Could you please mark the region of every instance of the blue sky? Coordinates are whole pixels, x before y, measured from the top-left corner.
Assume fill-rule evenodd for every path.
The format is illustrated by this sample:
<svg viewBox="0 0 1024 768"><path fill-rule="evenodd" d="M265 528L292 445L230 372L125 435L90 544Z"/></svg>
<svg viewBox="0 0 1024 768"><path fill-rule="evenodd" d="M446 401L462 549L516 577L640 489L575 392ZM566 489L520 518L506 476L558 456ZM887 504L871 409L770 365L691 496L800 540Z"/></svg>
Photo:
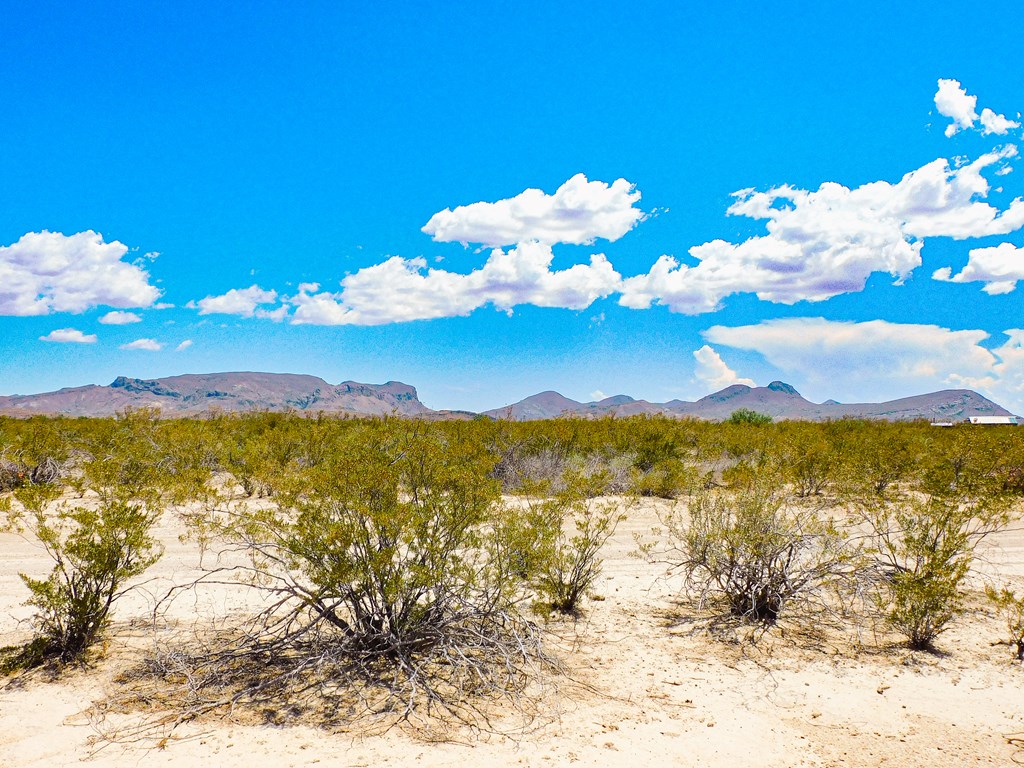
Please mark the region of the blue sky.
<svg viewBox="0 0 1024 768"><path fill-rule="evenodd" d="M698 397L733 382L789 381L810 399L879 400L950 387L970 387L1024 413L1024 287L1024 203L1017 147L1023 142L1024 70L1016 61L1015 3L945 11L930 3L795 3L767 18L763 4L605 3L430 4L294 3L244 8L212 3L97 4L3 3L4 46L0 47L0 177L0 394L27 393L114 379L221 370L291 371L375 383L393 379L413 384L429 407L486 410L550 387L580 401L621 392L655 401Z"/></svg>

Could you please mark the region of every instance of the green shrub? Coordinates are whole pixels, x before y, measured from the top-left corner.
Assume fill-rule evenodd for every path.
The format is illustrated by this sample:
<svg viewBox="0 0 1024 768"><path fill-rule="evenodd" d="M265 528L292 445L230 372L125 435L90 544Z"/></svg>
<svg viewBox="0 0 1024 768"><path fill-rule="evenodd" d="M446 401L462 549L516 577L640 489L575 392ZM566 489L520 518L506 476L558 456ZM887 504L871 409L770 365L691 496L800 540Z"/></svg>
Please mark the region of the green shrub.
<svg viewBox="0 0 1024 768"><path fill-rule="evenodd" d="M874 540L871 551L882 569L884 577L878 581L878 603L889 626L906 637L909 647L920 650L932 648L935 640L963 610L963 583L970 569L975 549L979 540L1005 523L1005 506L992 499L970 503L958 499L939 496L921 497L916 496L866 507L865 518L873 532Z"/></svg>
<svg viewBox="0 0 1024 768"><path fill-rule="evenodd" d="M1007 586L998 590L990 585L986 585L986 595L1005 621L1007 632L1008 644L1015 647L1016 658L1024 664L1024 595L1019 596Z"/></svg>
<svg viewBox="0 0 1024 768"><path fill-rule="evenodd" d="M99 420L83 425L77 476L68 488L51 482L30 482L13 491L14 504L6 502L6 527L30 537L42 546L54 566L45 578L19 574L31 594L27 602L35 611L31 621L36 635L25 647L6 650L4 665L9 668L36 666L51 660L67 662L79 659L104 634L113 605L125 593L127 584L158 560L163 549L151 533L166 503L194 497L210 472L186 471L164 460L169 453L160 446L158 426L151 414L134 411L116 420ZM66 452L69 447L49 445L46 451ZM56 428L49 424L42 434L51 436Z"/></svg>
<svg viewBox="0 0 1024 768"><path fill-rule="evenodd" d="M358 689L373 709L399 708L408 714L423 704L457 712L485 694L508 695L524 686L525 670L540 659L539 636L520 611L535 562L528 558L517 561L512 554L535 551L534 531L501 512L498 482L489 476L495 459L481 443L444 436L442 427L388 420L361 424L337 432L313 466L304 461L283 465L267 502L258 506L225 504L198 522L205 541L246 555L252 585L267 592L273 606L251 622L236 645L193 658L190 679L209 681L215 695L224 685L235 687L237 700L257 700L273 689L276 700L302 708L305 696L332 688L343 697ZM241 663L246 675L234 674Z"/></svg>
<svg viewBox="0 0 1024 768"><path fill-rule="evenodd" d="M685 569L687 588L696 595L701 606L708 601L725 603L728 615L743 621L765 625L773 625L796 600L809 604L846 575L855 555L831 522L821 519L817 510L788 504L780 486L763 479L736 490L704 490L691 497L685 511L678 506L663 519L672 547L670 558Z"/></svg>
<svg viewBox="0 0 1024 768"><path fill-rule="evenodd" d="M619 511L619 500L599 501L594 498L601 495L607 483L603 476L584 477L576 475L565 478L563 490L531 506L530 515L543 521L536 528L544 533L536 537L538 550L541 554L537 559L537 571L533 584L541 597L541 608L569 615L577 614L583 598L591 588L601 572L602 560L597 556L625 515ZM564 530L566 521L571 525L571 531Z"/></svg>
<svg viewBox="0 0 1024 768"><path fill-rule="evenodd" d="M757 412L751 409L745 408L741 408L732 412L725 423L736 425L763 425L772 423L773 419L770 415Z"/></svg>
<svg viewBox="0 0 1024 768"><path fill-rule="evenodd" d="M141 503L115 497L103 499L96 503L54 501L61 490L51 487L27 486L16 492L23 509L10 520L11 527L27 532L41 544L54 564L48 577L41 579L19 574L32 595L26 604L36 609L32 619L36 637L21 649L8 649L4 665L9 668L36 666L50 660L68 662L79 658L99 639L107 625L111 608L124 592L126 581L142 573L160 557L161 547L150 534L159 513Z"/></svg>

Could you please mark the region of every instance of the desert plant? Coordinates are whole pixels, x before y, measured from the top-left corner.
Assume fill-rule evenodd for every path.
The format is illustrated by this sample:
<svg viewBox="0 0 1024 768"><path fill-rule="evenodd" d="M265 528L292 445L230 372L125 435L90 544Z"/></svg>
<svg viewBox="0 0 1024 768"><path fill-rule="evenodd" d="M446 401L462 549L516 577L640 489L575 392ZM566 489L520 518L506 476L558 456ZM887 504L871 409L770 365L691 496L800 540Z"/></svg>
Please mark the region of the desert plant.
<svg viewBox="0 0 1024 768"><path fill-rule="evenodd" d="M909 647L919 650L932 648L935 640L963 609L963 583L969 571L977 544L985 536L1001 527L1006 521L1005 505L993 498L972 502L941 496L915 496L888 502L881 502L865 507L864 517L872 531L874 540L870 550L883 572L883 578L878 580L877 602L889 626L906 637Z"/></svg>
<svg viewBox="0 0 1024 768"><path fill-rule="evenodd" d="M761 413L747 408L739 408L731 413L725 422L735 425L761 425L773 423L773 419L770 415Z"/></svg>
<svg viewBox="0 0 1024 768"><path fill-rule="evenodd" d="M29 533L44 549L54 564L48 577L41 579L19 574L31 594L26 604L36 609L32 621L36 636L25 647L8 649L4 665L10 668L36 666L52 659L65 663L80 658L99 638L107 625L111 607L124 593L126 582L142 573L159 558L162 549L150 532L160 512L141 502L115 495L96 501L58 501L61 488L29 485L17 490L16 497L21 509L10 513L9 527Z"/></svg>
<svg viewBox="0 0 1024 768"><path fill-rule="evenodd" d="M571 475L563 480L563 490L530 505L530 516L541 521L535 528L543 533L536 536L537 566L533 584L540 596L542 609L569 615L577 615L583 598L591 588L601 572L602 560L597 556L626 515L620 511L620 500L597 500L608 483L604 475L591 476ZM572 527L566 531L566 522Z"/></svg>
<svg viewBox="0 0 1024 768"><path fill-rule="evenodd" d="M834 481L840 462L840 457L823 426L803 423L785 425L787 429L778 442L773 446L776 460L785 473L797 495L802 498L822 495Z"/></svg>
<svg viewBox="0 0 1024 768"><path fill-rule="evenodd" d="M997 589L991 585L986 585L985 592L989 600L1001 615L1006 624L1008 644L1015 648L1016 659L1024 663L1024 595L1018 595L1008 586Z"/></svg>
<svg viewBox="0 0 1024 768"><path fill-rule="evenodd" d="M66 662L78 659L100 638L108 624L111 607L124 594L130 580L140 575L160 557L163 548L151 533L167 502L191 497L207 476L197 472L169 472L162 464L157 424L150 413L134 412L117 419L90 423L80 441L88 458L82 459L76 476L68 487L47 481L30 481L13 492L14 503L7 502L6 526L38 542L54 564L45 578L19 574L31 595L26 603L36 610L31 621L36 636L24 647L7 649L5 667L31 667L53 660ZM48 424L44 435L54 430Z"/></svg>
<svg viewBox="0 0 1024 768"><path fill-rule="evenodd" d="M662 519L670 539L670 560L684 568L687 588L696 594L700 604L710 601L724 601L729 616L749 622L764 625L774 624L793 602L800 600L808 604L826 588L834 586L849 573L856 553L839 533L831 521L822 519L817 509L788 503L781 486L762 480L735 490L703 490L693 496L684 511L679 505Z"/></svg>
<svg viewBox="0 0 1024 768"><path fill-rule="evenodd" d="M479 695L513 695L529 677L526 670L543 658L534 626L523 617L517 607L526 597L520 565L500 556L521 547L522 528L512 531L498 512L498 483L488 476L494 460L481 444L445 438L439 427L390 421L362 424L338 435L314 466L293 463L283 468L269 499L256 510L249 503L225 504L196 521L205 541L245 556L251 583L272 597L271 607L252 620L230 644L190 659L189 679L203 681L193 695L211 708L222 703L225 688L235 700L257 701L266 696L301 707L307 694L363 697L364 707L412 713L424 704L456 714L472 706Z"/></svg>

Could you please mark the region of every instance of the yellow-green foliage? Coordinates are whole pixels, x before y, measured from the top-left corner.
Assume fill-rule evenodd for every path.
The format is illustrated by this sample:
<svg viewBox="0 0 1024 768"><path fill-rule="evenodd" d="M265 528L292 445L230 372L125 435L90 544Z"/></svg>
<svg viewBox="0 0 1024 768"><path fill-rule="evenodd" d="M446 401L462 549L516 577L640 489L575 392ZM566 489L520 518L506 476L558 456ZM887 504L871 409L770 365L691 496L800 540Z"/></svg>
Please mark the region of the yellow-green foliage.
<svg viewBox="0 0 1024 768"><path fill-rule="evenodd" d="M990 585L986 585L986 595L1005 621L1008 641L1015 649L1017 659L1024 664L1024 595L1018 596L1008 585L998 589Z"/></svg>
<svg viewBox="0 0 1024 768"><path fill-rule="evenodd" d="M34 419L24 424L17 450L38 467L49 460L59 467L54 477L26 479L5 502L6 526L36 540L54 563L47 577L19 574L31 595L26 603L34 608L35 639L22 649L8 649L5 666L32 666L53 658L64 662L78 658L99 639L106 626L111 608L132 578L141 574L159 558L163 549L150 533L166 504L199 497L211 470L196 464L197 451L207 438L195 433L201 425L193 423L161 423L145 412L134 412L115 420L70 421ZM75 455L74 468L66 469L70 457Z"/></svg>
<svg viewBox="0 0 1024 768"><path fill-rule="evenodd" d="M883 568L884 578L879 581L878 602L889 625L907 638L909 646L916 649L930 648L938 636L948 628L949 622L963 611L963 582L969 572L977 542L1006 523L1006 506L998 499L987 497L977 500L966 500L962 497L933 495L929 496L910 496L894 501L879 501L865 507L865 518L874 534L871 552Z"/></svg>
<svg viewBox="0 0 1024 768"><path fill-rule="evenodd" d="M242 547L251 557L254 570L280 580L274 588L290 597L290 608L306 614L306 620L335 632L338 641L364 659L404 659L429 654L487 614L507 610L517 600L516 584L503 577L507 566L496 560L495 519L498 485L489 475L494 459L479 444L451 441L426 424L379 421L347 425L320 423L295 434L277 433L276 446L290 445L287 451L268 451L256 476L273 469L272 504L255 513L238 513L209 522L213 535L229 545Z"/></svg>
<svg viewBox="0 0 1024 768"><path fill-rule="evenodd" d="M696 594L700 603L724 602L731 617L765 625L774 624L797 600L807 605L819 601L824 591L836 586L849 574L857 551L848 545L830 520L821 517L819 510L791 503L777 477L754 481L735 489L703 490L691 497L685 507L678 506L664 518L672 549L669 560L685 568L688 588Z"/></svg>
<svg viewBox="0 0 1024 768"><path fill-rule="evenodd" d="M680 519L675 538L690 548L691 577L726 591L707 567L737 574L764 566L762 597L750 586L735 591L752 596L732 610L768 622L816 581L819 565L842 561L833 530L803 512L815 498L855 502L874 526L876 558L888 569L879 597L893 625L917 645L928 644L958 612L960 586L978 535L998 524L1007 499L1024 493L1024 430L963 428L935 429L922 422L894 424L853 420L824 423L714 423L658 417L571 419L518 423L483 420L437 422L320 418L268 413L162 421L143 411L111 419L0 419L0 501L8 522L51 546L56 571L27 577L42 635L47 611L64 611L70 603L53 590L70 588L59 567L88 571L104 545L133 549L130 565L116 558L99 567L113 572L113 595L159 550L148 536L156 515L166 504L200 500L209 508L215 497L210 480L215 472L229 473L248 496L260 496L262 512L207 518L204 531L245 546L267 568L286 568L305 595L304 610L337 628L368 627L374 636L405 636L417 621L443 614L473 594L509 610L531 590L554 607L576 606L600 564L597 551L613 527L616 516L591 499L598 493L630 493L692 499L694 525ZM777 585L773 568L791 555L809 571L800 588ZM539 487L546 489L532 512L497 503L499 490L537 497ZM713 546L732 553L728 561L710 557ZM125 528L144 536L129 542Z"/></svg>
<svg viewBox="0 0 1024 768"><path fill-rule="evenodd" d="M540 609L575 615L583 599L601 573L602 560L597 555L626 515L619 510L623 503L617 499L599 501L595 498L606 493L608 478L600 474L587 477L571 473L563 481L561 490L552 494L542 485L531 491L538 496L529 500L523 515L536 533L531 538L533 571L532 585L541 598Z"/></svg>

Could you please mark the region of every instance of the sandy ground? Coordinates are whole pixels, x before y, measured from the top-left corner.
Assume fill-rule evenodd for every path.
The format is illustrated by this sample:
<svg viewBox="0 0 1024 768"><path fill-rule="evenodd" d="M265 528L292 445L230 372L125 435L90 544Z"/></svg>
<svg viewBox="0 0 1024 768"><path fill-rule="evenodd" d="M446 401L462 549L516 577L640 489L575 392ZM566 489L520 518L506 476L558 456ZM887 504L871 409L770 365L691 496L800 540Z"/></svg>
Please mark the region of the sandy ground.
<svg viewBox="0 0 1024 768"><path fill-rule="evenodd" d="M812 638L802 632L775 632L754 647L713 638L678 620L693 612L679 602L680 581L662 566L636 557L634 534L646 535L656 523L659 502L645 501L631 510L604 552L605 568L584 617L575 625L563 622L552 628L563 638L561 655L576 682L564 681L538 703L544 716L530 733L516 737L465 734L458 743L433 743L409 728L368 737L304 727L253 726L227 715L183 726L166 745L129 748L109 744L98 751L88 713L91 702L104 700L131 650L153 641L145 629L150 597L193 573L199 556L195 544L178 542L179 529L171 515L160 532L168 547L146 588L118 605L105 656L89 669L73 670L56 683L37 679L0 688L0 765L10 768L74 765L82 760L98 766L248 766L254 763L278 766L481 765L891 766L923 767L1024 764L1024 721L1024 673L1006 645L992 645L1004 635L1002 625L980 598L940 640L941 654L912 653L868 632L859 651L844 637ZM26 639L19 570L42 576L49 568L44 553L15 535L0 535L0 644ZM1024 526L1020 525L987 541L973 586L993 576L1024 588ZM241 598L232 591L212 591L175 605L181 619L208 616L238 608Z"/></svg>

